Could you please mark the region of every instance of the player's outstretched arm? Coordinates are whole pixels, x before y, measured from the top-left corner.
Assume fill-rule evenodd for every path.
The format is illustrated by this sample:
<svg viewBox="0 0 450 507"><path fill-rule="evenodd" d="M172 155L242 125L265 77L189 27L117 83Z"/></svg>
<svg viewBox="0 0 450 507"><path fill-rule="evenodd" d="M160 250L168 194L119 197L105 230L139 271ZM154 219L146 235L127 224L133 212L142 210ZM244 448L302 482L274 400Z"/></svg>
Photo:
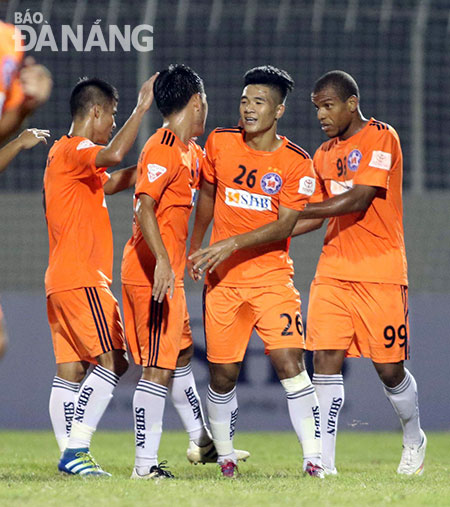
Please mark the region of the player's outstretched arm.
<svg viewBox="0 0 450 507"><path fill-rule="evenodd" d="M374 198L378 190L378 187L363 185L356 185L351 189L344 193L318 203L308 203L303 211L299 214L299 220L308 219L326 218L345 215L350 213L359 212L363 212L367 210Z"/></svg>
<svg viewBox="0 0 450 507"><path fill-rule="evenodd" d="M250 248L265 244L283 240L290 236L295 225L300 212L286 207L280 206L277 220L268 224L266 224L252 231L237 235L215 243L190 255L190 259L194 261L194 271L201 273L206 271L213 272L216 267L236 251L241 249Z"/></svg>
<svg viewBox="0 0 450 507"><path fill-rule="evenodd" d="M193 230L191 237L190 248L187 261L187 268L189 276L195 281L197 281L201 278L201 274L194 270L194 261L190 258L190 254L195 252L200 249L205 235L214 215L214 210L216 186L203 179L201 186L199 197L197 202L195 220Z"/></svg>
<svg viewBox="0 0 450 507"><path fill-rule="evenodd" d="M135 185L136 181L136 165L130 167L118 170L111 173L109 178L107 182L105 183L103 188L106 195L111 195L119 192L129 188Z"/></svg>
<svg viewBox="0 0 450 507"><path fill-rule="evenodd" d="M137 136L139 128L145 114L150 107L153 101L153 85L159 73L155 73L152 77L143 84L139 93L137 104L131 115L121 129L104 149L100 150L96 157L95 163L97 167L109 167L114 166L120 163L133 145Z"/></svg>
<svg viewBox="0 0 450 507"><path fill-rule="evenodd" d="M147 194L140 194L135 214L145 240L156 259L156 264L154 274L153 293L152 291L153 299L161 303L168 291L171 299L174 291L175 276L170 263L169 257L161 236L154 210L155 200Z"/></svg>
<svg viewBox="0 0 450 507"><path fill-rule="evenodd" d="M0 149L0 172L2 172L8 165L22 150L31 148L41 142L47 144L47 140L50 136L50 131L33 128L25 130L15 139Z"/></svg>

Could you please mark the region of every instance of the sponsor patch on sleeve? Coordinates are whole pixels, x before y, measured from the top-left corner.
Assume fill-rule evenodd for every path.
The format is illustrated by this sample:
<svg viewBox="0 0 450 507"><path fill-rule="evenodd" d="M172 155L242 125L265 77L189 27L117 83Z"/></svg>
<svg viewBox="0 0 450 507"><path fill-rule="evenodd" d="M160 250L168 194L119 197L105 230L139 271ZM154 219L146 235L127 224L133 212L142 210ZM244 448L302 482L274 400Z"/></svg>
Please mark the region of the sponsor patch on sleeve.
<svg viewBox="0 0 450 507"><path fill-rule="evenodd" d="M96 146L93 142L88 139L85 139L79 143L76 149L79 150L81 150Z"/></svg>
<svg viewBox="0 0 450 507"><path fill-rule="evenodd" d="M304 194L308 196L314 195L313 194L315 190L315 179L311 177L305 176L300 179L298 193Z"/></svg>
<svg viewBox="0 0 450 507"><path fill-rule="evenodd" d="M163 174L167 172L167 168L163 166L156 164L149 164L148 163L147 168L148 174L147 172L149 182L153 182L163 175Z"/></svg>
<svg viewBox="0 0 450 507"><path fill-rule="evenodd" d="M392 159L391 153L386 152L382 151L378 151L374 150L372 153L372 157L369 166L372 167L384 170L389 171L391 167L391 157Z"/></svg>

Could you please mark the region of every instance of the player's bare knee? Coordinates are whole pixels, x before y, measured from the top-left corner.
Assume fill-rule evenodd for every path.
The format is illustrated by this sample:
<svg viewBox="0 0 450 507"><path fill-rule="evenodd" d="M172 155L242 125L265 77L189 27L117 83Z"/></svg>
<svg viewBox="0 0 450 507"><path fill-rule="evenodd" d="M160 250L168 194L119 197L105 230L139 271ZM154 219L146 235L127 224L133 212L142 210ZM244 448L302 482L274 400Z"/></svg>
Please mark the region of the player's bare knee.
<svg viewBox="0 0 450 507"><path fill-rule="evenodd" d="M178 356L177 361L176 367L179 368L187 366L190 362L193 355L194 348L192 344L188 348L181 350Z"/></svg>
<svg viewBox="0 0 450 507"><path fill-rule="evenodd" d="M57 364L56 375L60 378L66 380L70 382L79 383L83 380L86 374L88 368L88 364L80 361L81 362L77 362L63 363Z"/></svg>
<svg viewBox="0 0 450 507"><path fill-rule="evenodd" d="M115 373L116 375L121 376L127 371L128 367L128 361L125 355L125 351L120 350L113 350L97 357L98 363L103 367Z"/></svg>
<svg viewBox="0 0 450 507"><path fill-rule="evenodd" d="M210 385L213 391L219 394L225 394L233 390L236 385L240 369L240 363L226 364L221 364L209 363L210 375Z"/></svg>
<svg viewBox="0 0 450 507"><path fill-rule="evenodd" d="M143 367L141 379L158 384L163 386L168 387L172 378L173 370L155 367Z"/></svg>
<svg viewBox="0 0 450 507"><path fill-rule="evenodd" d="M281 349L271 350L269 355L272 363L280 380L283 379L292 378L296 376L305 369L303 357L303 349L295 349L289 348L287 349Z"/></svg>
<svg viewBox="0 0 450 507"><path fill-rule="evenodd" d="M337 374L341 373L343 363L345 356L345 351L339 350L318 350L314 352L313 359L314 371L315 373L329 375Z"/></svg>
<svg viewBox="0 0 450 507"><path fill-rule="evenodd" d="M391 388L395 387L401 383L406 375L403 362L395 363L387 363L385 364L373 362L374 366L380 378L384 385Z"/></svg>

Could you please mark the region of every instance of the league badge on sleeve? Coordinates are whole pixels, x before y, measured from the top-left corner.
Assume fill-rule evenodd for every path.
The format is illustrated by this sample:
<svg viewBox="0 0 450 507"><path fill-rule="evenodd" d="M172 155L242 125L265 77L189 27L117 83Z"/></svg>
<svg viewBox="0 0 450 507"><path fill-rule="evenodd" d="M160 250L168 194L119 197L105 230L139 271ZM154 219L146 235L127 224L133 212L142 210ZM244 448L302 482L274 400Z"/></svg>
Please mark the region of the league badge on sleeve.
<svg viewBox="0 0 450 507"><path fill-rule="evenodd" d="M315 179L306 175L299 180L299 186L298 193L308 195L306 196L311 196L314 194L315 188Z"/></svg>
<svg viewBox="0 0 450 507"><path fill-rule="evenodd" d="M362 154L361 153L358 149L353 149L349 154L347 158L347 163L348 169L354 172L357 171L358 168L360 164L362 158Z"/></svg>
<svg viewBox="0 0 450 507"><path fill-rule="evenodd" d="M167 169L163 166L156 164L147 164L148 178L149 182L151 183L155 181L165 173L166 173Z"/></svg>
<svg viewBox="0 0 450 507"><path fill-rule="evenodd" d="M282 185L282 180L281 176L273 172L269 172L262 177L260 185L262 190L267 194L272 195L278 193Z"/></svg>

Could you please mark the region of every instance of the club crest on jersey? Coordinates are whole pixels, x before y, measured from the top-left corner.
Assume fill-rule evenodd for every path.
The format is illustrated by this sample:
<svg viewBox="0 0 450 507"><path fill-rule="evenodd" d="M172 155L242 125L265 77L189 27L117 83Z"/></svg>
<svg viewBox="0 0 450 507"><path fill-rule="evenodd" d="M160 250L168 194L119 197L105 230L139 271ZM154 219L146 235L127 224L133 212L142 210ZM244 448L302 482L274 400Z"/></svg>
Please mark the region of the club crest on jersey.
<svg viewBox="0 0 450 507"><path fill-rule="evenodd" d="M265 174L262 178L260 184L262 190L267 194L272 195L278 193L282 185L282 178L277 174L273 172Z"/></svg>
<svg viewBox="0 0 450 507"><path fill-rule="evenodd" d="M225 203L230 206L257 211L268 211L272 210L271 201L271 197L258 194L255 194L239 189L225 188Z"/></svg>
<svg viewBox="0 0 450 507"><path fill-rule="evenodd" d="M347 163L348 169L354 172L357 171L358 168L360 164L362 158L362 154L361 153L358 149L353 149L349 154L347 158Z"/></svg>
<svg viewBox="0 0 450 507"><path fill-rule="evenodd" d="M148 164L147 166L148 176L149 182L153 182L163 175L167 170L165 167L157 164Z"/></svg>

